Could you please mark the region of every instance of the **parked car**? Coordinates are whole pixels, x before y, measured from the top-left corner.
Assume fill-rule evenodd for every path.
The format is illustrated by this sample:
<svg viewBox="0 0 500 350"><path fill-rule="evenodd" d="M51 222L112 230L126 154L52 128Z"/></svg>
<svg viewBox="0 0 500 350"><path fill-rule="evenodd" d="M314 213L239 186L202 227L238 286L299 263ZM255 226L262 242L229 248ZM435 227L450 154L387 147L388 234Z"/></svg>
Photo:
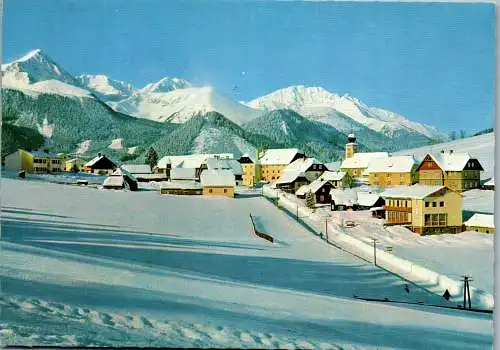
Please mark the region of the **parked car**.
<svg viewBox="0 0 500 350"><path fill-rule="evenodd" d="M346 221L345 222L345 227L355 227L355 222L350 220Z"/></svg>

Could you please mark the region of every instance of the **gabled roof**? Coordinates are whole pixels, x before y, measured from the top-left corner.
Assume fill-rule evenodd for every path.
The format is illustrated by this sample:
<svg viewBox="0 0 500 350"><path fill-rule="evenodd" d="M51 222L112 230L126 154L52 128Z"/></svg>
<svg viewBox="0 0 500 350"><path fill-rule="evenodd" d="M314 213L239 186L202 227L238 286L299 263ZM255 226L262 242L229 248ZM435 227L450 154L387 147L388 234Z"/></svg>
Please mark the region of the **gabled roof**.
<svg viewBox="0 0 500 350"><path fill-rule="evenodd" d="M438 154L428 153L428 154L440 168L444 171L463 171L466 165L469 160L473 159L469 153L460 153L448 151L449 152L439 153Z"/></svg>
<svg viewBox="0 0 500 350"><path fill-rule="evenodd" d="M276 184L284 184L291 183L300 177L305 177L305 175L302 171L298 170L290 170L286 171L283 171L280 177L276 182Z"/></svg>
<svg viewBox="0 0 500 350"><path fill-rule="evenodd" d="M175 168L171 169L170 174L170 178L173 180L195 180L196 178L196 168L186 168L178 167L180 168Z"/></svg>
<svg viewBox="0 0 500 350"><path fill-rule="evenodd" d="M206 162L207 158L233 159L233 153L221 153L219 154L194 154L188 155L166 156L162 157L159 161L157 167L160 168L166 168L167 164L171 164L172 168L178 167L191 168L200 168L202 164Z"/></svg>
<svg viewBox="0 0 500 350"><path fill-rule="evenodd" d="M358 198L358 194L356 190L352 189L331 189L330 192L331 197L333 201L334 201L336 205L341 205L352 206L356 204L357 204Z"/></svg>
<svg viewBox="0 0 500 350"><path fill-rule="evenodd" d="M222 170L206 169L201 173L200 180L203 187L235 187L235 177L231 170Z"/></svg>
<svg viewBox="0 0 500 350"><path fill-rule="evenodd" d="M492 214L483 214L475 213L470 219L465 222L464 221L464 225L469 226L481 227L490 228L495 228L494 221L494 215Z"/></svg>
<svg viewBox="0 0 500 350"><path fill-rule="evenodd" d="M106 159L113 164L115 164L114 162L109 159L109 158L104 155L100 155L102 156L97 156L88 162L83 166L87 167L91 167L93 166L103 159Z"/></svg>
<svg viewBox="0 0 500 350"><path fill-rule="evenodd" d="M343 179L346 175L346 173L341 171L326 171L318 178L331 181L339 181Z"/></svg>
<svg viewBox="0 0 500 350"><path fill-rule="evenodd" d="M402 173L411 172L412 169L417 163L416 159L412 156L392 156L388 157L377 158L374 160L370 161L367 171L369 173Z"/></svg>
<svg viewBox="0 0 500 350"><path fill-rule="evenodd" d="M339 161L334 162L326 163L324 164L329 171L339 171L341 166L341 162Z"/></svg>
<svg viewBox="0 0 500 350"><path fill-rule="evenodd" d="M312 193L316 193L322 186L329 182L328 180L322 180L320 177L309 184L308 191L311 191Z"/></svg>
<svg viewBox="0 0 500 350"><path fill-rule="evenodd" d="M444 186L433 186L429 185L415 184L416 185L408 186L403 185L399 186L395 186L387 189L379 194L384 198L401 198L422 199L446 187Z"/></svg>
<svg viewBox="0 0 500 350"><path fill-rule="evenodd" d="M290 148L288 149L270 149L266 150L264 154L260 159L260 163L263 165L272 165L276 164L277 165L290 164L295 156L300 152L297 148Z"/></svg>
<svg viewBox="0 0 500 350"><path fill-rule="evenodd" d="M366 206L371 207L381 198L379 194L375 193L359 191L357 193L357 204L361 206Z"/></svg>
<svg viewBox="0 0 500 350"><path fill-rule="evenodd" d="M207 167L209 169L221 169L230 170L232 171L234 175L241 175L243 174L243 170L241 165L237 160L231 159L208 158L206 161Z"/></svg>
<svg viewBox="0 0 500 350"><path fill-rule="evenodd" d="M297 159L291 163L286 167L285 167L284 171L296 171L305 172L314 164L320 165L324 163L321 163L321 162L314 158L301 158Z"/></svg>
<svg viewBox="0 0 500 350"><path fill-rule="evenodd" d="M366 153L354 153L353 157L344 160L341 165L341 169L362 168L367 168L369 165L371 160L381 158L388 157L388 152L368 152Z"/></svg>
<svg viewBox="0 0 500 350"><path fill-rule="evenodd" d="M120 167L123 169L124 169L133 174L151 174L151 169L149 165L145 164L125 164Z"/></svg>

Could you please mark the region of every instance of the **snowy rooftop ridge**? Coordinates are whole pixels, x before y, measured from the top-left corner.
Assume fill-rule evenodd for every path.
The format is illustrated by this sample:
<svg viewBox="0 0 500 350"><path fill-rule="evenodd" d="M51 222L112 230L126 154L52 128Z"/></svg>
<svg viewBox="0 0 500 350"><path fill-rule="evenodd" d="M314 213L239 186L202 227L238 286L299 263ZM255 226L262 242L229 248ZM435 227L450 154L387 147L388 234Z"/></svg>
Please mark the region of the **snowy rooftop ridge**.
<svg viewBox="0 0 500 350"><path fill-rule="evenodd" d="M300 153L298 148L288 148L286 149L267 149L264 154L260 159L260 163L263 165L279 165L290 164L295 156Z"/></svg>
<svg viewBox="0 0 500 350"><path fill-rule="evenodd" d="M468 161L472 159L471 155L468 153L463 153L453 152L451 151L434 154L435 153L428 153L432 158L440 167L444 171L460 171L464 169Z"/></svg>
<svg viewBox="0 0 500 350"><path fill-rule="evenodd" d="M189 168L199 168L209 158L230 159L234 159L234 155L231 153L221 153L215 154L195 154L185 155L165 156L160 159L156 167L163 169L167 167L167 164L171 165L172 168L180 167Z"/></svg>
<svg viewBox="0 0 500 350"><path fill-rule="evenodd" d="M360 152L358 153L354 153L353 157L345 159L342 163L340 169L363 168L368 168L371 161L375 159L378 161L382 158L386 158L389 156L388 152L368 152L364 153Z"/></svg>
<svg viewBox="0 0 500 350"><path fill-rule="evenodd" d="M307 171L313 164L321 164L323 163L314 158L300 158L295 160L287 166L284 170L285 171L295 171L295 170L303 172Z"/></svg>
<svg viewBox="0 0 500 350"><path fill-rule="evenodd" d="M403 198L422 199L446 187L444 186L436 186L417 184L409 186L404 185L391 187L380 193L380 196L386 198Z"/></svg>
<svg viewBox="0 0 500 350"><path fill-rule="evenodd" d="M411 172L412 169L417 163L416 159L412 156L391 156L387 157L376 158L376 161L371 161L367 169L367 173L381 172L386 173L390 173Z"/></svg>

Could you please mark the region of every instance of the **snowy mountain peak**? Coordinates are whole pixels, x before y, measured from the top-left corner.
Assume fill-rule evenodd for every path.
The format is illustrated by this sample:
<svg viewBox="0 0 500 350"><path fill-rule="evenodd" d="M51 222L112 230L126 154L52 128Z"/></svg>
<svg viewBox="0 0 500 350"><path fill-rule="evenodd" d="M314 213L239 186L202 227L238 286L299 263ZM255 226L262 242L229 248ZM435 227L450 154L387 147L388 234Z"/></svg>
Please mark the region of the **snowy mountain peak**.
<svg viewBox="0 0 500 350"><path fill-rule="evenodd" d="M126 83L122 81L114 80L105 75L92 75L84 74L76 77L82 85L91 91L96 95L103 101L116 101L127 98L133 94L135 90L131 84Z"/></svg>
<svg viewBox="0 0 500 350"><path fill-rule="evenodd" d="M179 89L183 89L187 88L192 87L192 84L185 80L178 78L164 77L157 82L148 84L143 88L138 91L141 93L157 93L168 92Z"/></svg>
<svg viewBox="0 0 500 350"><path fill-rule="evenodd" d="M342 131L351 131L352 126L340 117L347 116L355 123L361 124L377 132L381 132L391 136L401 131L420 134L428 138L445 138L445 136L433 127L413 122L402 116L382 109L369 107L356 98L348 94L340 95L331 92L321 87L308 87L300 85L281 89L247 103L250 107L267 110L286 109L291 109L307 117L332 125Z"/></svg>
<svg viewBox="0 0 500 350"><path fill-rule="evenodd" d="M69 73L61 67L40 49L36 49L31 51L22 57L7 64L2 65L2 69L4 76L9 74L16 75L16 79L20 79L27 83L35 83L48 80L56 80L73 85L79 86L78 81Z"/></svg>

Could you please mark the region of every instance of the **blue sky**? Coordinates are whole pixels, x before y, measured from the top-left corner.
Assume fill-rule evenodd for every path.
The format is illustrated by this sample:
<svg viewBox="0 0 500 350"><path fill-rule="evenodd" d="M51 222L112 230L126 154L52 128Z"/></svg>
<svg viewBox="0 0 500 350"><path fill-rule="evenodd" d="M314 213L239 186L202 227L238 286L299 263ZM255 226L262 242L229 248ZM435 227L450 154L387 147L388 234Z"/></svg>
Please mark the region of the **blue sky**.
<svg viewBox="0 0 500 350"><path fill-rule="evenodd" d="M290 85L322 86L332 92L352 95L369 105L397 112L411 119L436 126L444 131L465 129L472 131L493 126L495 65L494 4L436 3L381 3L241 1L61 0L4 0L4 17L3 60L9 61L39 47L71 73L105 74L115 79L127 81L138 87L166 76L182 77L193 82L210 84L239 100L248 100Z"/></svg>

